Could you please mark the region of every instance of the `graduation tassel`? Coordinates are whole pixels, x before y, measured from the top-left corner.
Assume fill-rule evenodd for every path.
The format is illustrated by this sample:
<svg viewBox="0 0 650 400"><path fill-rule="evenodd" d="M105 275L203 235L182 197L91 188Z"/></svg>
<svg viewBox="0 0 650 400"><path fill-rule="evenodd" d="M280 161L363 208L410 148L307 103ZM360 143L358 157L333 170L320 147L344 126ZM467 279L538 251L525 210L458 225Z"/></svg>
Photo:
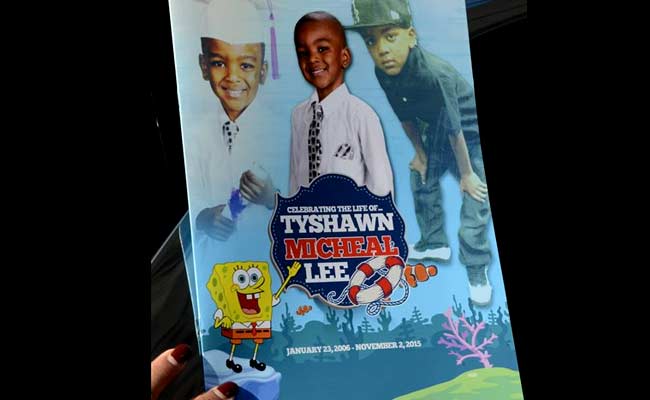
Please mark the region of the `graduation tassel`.
<svg viewBox="0 0 650 400"><path fill-rule="evenodd" d="M271 26L270 30L271 42L271 56L272 78L275 80L279 78L278 58L277 49L277 43L275 30L273 9L272 6L272 0L267 0L267 4L269 9L270 15Z"/></svg>

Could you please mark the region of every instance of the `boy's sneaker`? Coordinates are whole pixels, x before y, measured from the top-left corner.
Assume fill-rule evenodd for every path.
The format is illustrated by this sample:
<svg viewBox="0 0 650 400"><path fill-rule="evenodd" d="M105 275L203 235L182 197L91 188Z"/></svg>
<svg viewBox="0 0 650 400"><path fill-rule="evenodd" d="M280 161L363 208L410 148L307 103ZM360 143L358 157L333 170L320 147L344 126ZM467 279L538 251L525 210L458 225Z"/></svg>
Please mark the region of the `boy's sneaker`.
<svg viewBox="0 0 650 400"><path fill-rule="evenodd" d="M451 255L451 251L450 247L441 247L434 249L426 249L422 251L417 251L414 245L409 245L409 254L408 259L411 260L418 261L427 259L441 261L448 261Z"/></svg>
<svg viewBox="0 0 650 400"><path fill-rule="evenodd" d="M492 293L492 288L489 282L487 274L487 266L466 266L469 283L469 288L470 298L475 305L484 306L490 304Z"/></svg>

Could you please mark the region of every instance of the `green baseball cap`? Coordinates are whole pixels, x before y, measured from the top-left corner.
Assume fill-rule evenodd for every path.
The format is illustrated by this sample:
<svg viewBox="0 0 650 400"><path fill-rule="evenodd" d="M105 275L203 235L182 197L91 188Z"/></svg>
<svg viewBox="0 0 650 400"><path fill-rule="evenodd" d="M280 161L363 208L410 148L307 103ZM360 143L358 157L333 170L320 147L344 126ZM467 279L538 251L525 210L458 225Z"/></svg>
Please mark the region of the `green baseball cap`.
<svg viewBox="0 0 650 400"><path fill-rule="evenodd" d="M344 27L350 30L387 25L411 25L412 21L412 17L409 7L408 0L352 0L351 6L353 19L353 25Z"/></svg>

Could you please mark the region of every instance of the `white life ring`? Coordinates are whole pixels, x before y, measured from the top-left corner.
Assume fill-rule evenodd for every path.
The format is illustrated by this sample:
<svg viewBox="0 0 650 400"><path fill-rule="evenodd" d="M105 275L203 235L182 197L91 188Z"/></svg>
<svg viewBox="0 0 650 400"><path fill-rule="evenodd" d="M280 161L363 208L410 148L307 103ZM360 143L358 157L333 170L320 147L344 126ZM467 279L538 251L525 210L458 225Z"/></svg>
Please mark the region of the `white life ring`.
<svg viewBox="0 0 650 400"><path fill-rule="evenodd" d="M351 302L356 305L361 304L367 304L388 297L398 284L402 276L402 272L404 267L404 262L400 257L394 256L381 256L369 260L358 265L356 270L350 280L350 287L348 292L348 296ZM366 280L375 274L375 272L385 267L389 270L388 274L378 279L370 286L364 289L360 287Z"/></svg>

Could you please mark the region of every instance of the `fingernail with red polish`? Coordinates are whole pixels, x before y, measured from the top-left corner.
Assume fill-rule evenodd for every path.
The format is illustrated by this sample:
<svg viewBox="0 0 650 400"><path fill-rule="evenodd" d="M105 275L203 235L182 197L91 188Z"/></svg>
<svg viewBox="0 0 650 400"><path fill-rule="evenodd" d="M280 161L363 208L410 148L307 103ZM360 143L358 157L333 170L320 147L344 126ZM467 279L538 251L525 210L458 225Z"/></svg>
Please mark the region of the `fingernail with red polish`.
<svg viewBox="0 0 650 400"><path fill-rule="evenodd" d="M181 344L176 346L169 357L168 356L168 361L174 365L177 365L185 362L191 357L192 353L191 347L185 344Z"/></svg>
<svg viewBox="0 0 650 400"><path fill-rule="evenodd" d="M220 385L215 389L213 390L220 392L224 397L225 398L230 398L236 396L238 392L238 385L233 382L228 381Z"/></svg>

